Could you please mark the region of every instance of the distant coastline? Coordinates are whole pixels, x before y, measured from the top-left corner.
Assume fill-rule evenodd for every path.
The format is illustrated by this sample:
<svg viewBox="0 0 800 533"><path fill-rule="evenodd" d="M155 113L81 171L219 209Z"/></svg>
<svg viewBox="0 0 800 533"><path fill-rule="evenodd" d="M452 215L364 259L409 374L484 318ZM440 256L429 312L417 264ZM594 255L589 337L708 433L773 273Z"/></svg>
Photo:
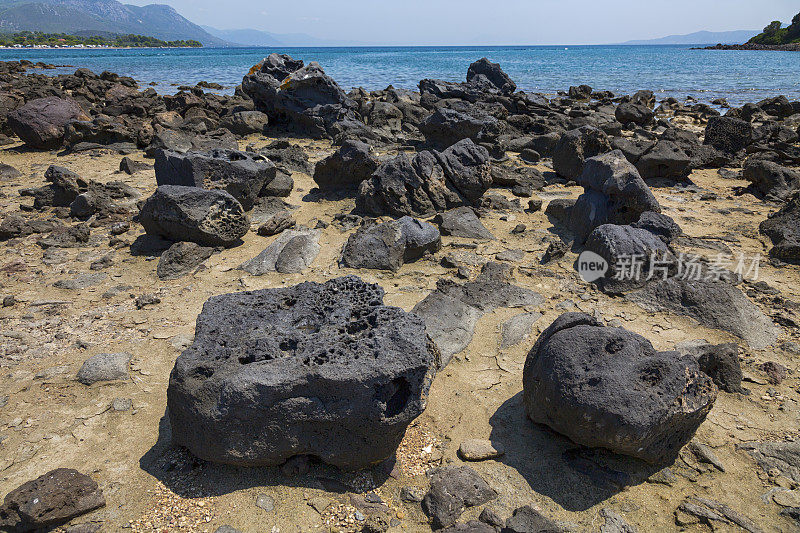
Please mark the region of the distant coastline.
<svg viewBox="0 0 800 533"><path fill-rule="evenodd" d="M773 45L764 44L746 43L747 44L729 45L717 44L717 45L699 48L691 48L694 50L734 50L757 51L800 51L800 43Z"/></svg>

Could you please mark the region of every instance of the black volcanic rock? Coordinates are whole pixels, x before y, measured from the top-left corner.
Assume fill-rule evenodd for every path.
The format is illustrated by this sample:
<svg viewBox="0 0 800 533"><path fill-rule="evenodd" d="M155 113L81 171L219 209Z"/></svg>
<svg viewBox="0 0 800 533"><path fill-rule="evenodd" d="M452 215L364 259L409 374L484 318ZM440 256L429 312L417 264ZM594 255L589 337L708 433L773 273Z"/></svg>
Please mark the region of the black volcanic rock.
<svg viewBox="0 0 800 533"><path fill-rule="evenodd" d="M222 295L209 298L198 318L194 343L177 360L171 375L167 395L173 440L204 460L244 466L280 465L295 455L311 455L343 469L360 469L378 463L394 453L409 424L422 413L439 358L438 351L426 333L422 318L383 304L383 291L379 286L367 284L353 275L319 284L308 282L292 287Z"/></svg>
<svg viewBox="0 0 800 533"><path fill-rule="evenodd" d="M753 137L753 129L750 123L740 119L729 117L713 117L709 119L705 132L705 137L704 144L709 145L720 151L730 154L735 154L741 150L745 149L752 141Z"/></svg>
<svg viewBox="0 0 800 533"><path fill-rule="evenodd" d="M207 246L230 246L237 243L242 236L249 230L249 221L240 203L227 192L218 190L207 190L195 187L167 185L158 187L153 195L146 200L140 211L140 221L149 235L160 236L173 241L188 241Z"/></svg>
<svg viewBox="0 0 800 533"><path fill-rule="evenodd" d="M570 179L574 179L581 174L585 160L612 150L608 136L601 130L588 126L573 130L564 133L554 147L552 152L553 168L560 176Z"/></svg>
<svg viewBox="0 0 800 533"><path fill-rule="evenodd" d="M526 359L523 378L524 400L527 414L535 422L547 425L577 443L591 447L600 447L655 463L665 462L675 458L682 446L689 441L712 407L718 390L709 377L701 372L696 361L690 357L682 357L676 352L657 352L648 340L622 328L604 327L588 314L566 312L542 333Z"/></svg>
<svg viewBox="0 0 800 533"><path fill-rule="evenodd" d="M513 94L516 90L516 85L506 73L504 72L499 64L490 62L487 58L483 58L469 65L467 76L467 83L471 82L479 76L483 76L495 87L502 93L507 94Z"/></svg>
<svg viewBox="0 0 800 533"><path fill-rule="evenodd" d="M60 468L51 471L14 489L5 496L3 505L0 509L0 530L12 532L23 532L49 530L66 523L72 519L104 506L106 502L102 492L95 481L74 469Z"/></svg>
<svg viewBox="0 0 800 533"><path fill-rule="evenodd" d="M331 137L338 131L335 124L349 120L355 120L354 103L331 77L327 75L318 63L312 62L304 66L302 61L296 61L286 55L271 54L266 60L255 66L242 82L242 90L254 100L257 109L267 114L269 118L315 138Z"/></svg>
<svg viewBox="0 0 800 533"><path fill-rule="evenodd" d="M386 215L399 216L407 215L424 218L450 208L474 204L492 184L490 158L487 150L467 138L441 152L423 151L410 158L405 152L380 165L371 178L361 183L355 207L363 213L376 216Z"/></svg>
<svg viewBox="0 0 800 533"><path fill-rule="evenodd" d="M760 224L760 231L771 239L773 247L770 251L770 255L785 262L800 264L800 192L796 192L782 208Z"/></svg>
<svg viewBox="0 0 800 533"><path fill-rule="evenodd" d="M321 191L340 191L357 189L362 181L369 179L378 167L378 163L371 150L370 146L365 143L355 140L346 140L336 152L316 164L313 177Z"/></svg>
<svg viewBox="0 0 800 533"><path fill-rule="evenodd" d="M72 100L51 96L44 98L32 100L8 114L7 118L8 124L12 131L27 144L35 148L44 149L56 148L62 144L65 133L65 128L69 122L89 119L78 104Z"/></svg>

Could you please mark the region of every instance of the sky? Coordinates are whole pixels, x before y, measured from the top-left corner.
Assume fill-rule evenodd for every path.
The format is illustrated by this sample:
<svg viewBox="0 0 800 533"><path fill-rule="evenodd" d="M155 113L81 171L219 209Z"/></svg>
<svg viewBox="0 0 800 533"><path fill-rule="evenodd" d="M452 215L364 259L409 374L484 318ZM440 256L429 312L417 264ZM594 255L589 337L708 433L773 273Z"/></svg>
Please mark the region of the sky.
<svg viewBox="0 0 800 533"><path fill-rule="evenodd" d="M251 28L276 33L304 33L319 38L368 44L403 45L426 45L603 44L689 33L702 30L717 31L761 29L774 19L788 22L800 9L799 0L407 0L397 1L375 0L121 0L133 4L164 3L171 5L192 22L221 29Z"/></svg>

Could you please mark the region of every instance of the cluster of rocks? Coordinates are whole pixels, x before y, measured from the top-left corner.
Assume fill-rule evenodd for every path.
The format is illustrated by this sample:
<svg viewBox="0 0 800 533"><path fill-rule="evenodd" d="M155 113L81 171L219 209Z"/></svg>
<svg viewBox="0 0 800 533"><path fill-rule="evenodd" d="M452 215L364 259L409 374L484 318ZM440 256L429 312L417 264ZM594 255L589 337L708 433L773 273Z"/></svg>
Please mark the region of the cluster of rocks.
<svg viewBox="0 0 800 533"><path fill-rule="evenodd" d="M190 273L214 253L239 244L255 223L261 236L278 236L259 254L238 267L251 275L303 273L319 254L321 229L298 226L284 200L293 190L292 172L312 174L320 193L354 196L348 238L338 259L343 268L395 271L441 251L442 235L475 241L496 239L479 218L488 211L522 212L521 202L489 191L504 186L522 198L552 182L575 183L585 190L576 200L550 200L545 213L577 251L590 252L610 266L604 275L592 281L606 294L622 295L647 310L684 315L736 335L754 349L768 348L779 338L776 326L739 288L734 274L715 281L682 279L672 267L657 271L656 259L674 261L682 230L662 209L648 185L676 184L696 169L740 165L752 191L781 208L761 224L776 260L800 263L800 148L800 104L781 97L720 112L710 106L668 98L658 103L650 91L621 96L579 85L552 98L520 91L500 66L483 58L469 66L465 83L422 79L418 90L345 91L319 66L274 53L252 68L232 96L217 96L197 87L169 96L139 90L134 79L85 70L53 77L27 73L22 62L0 63L0 135L15 135L34 149L140 148L155 159L156 192L137 204L138 192L121 181L97 182L55 165L47 169L44 187L22 189L37 212L51 210L56 219L7 215L0 226L2 240L46 233L37 243L44 249L86 246L94 226L107 225L111 246L128 245L120 237L137 221L147 233L131 245L131 254L159 255L157 277L170 281ZM545 298L516 284L509 264L488 262L476 278L460 283L445 278L409 312L383 304L384 290L352 276L282 288L221 295L209 298L198 317L194 341L175 361L166 395L173 442L203 460L241 466L273 466L309 456L348 471L369 468L393 456L410 424L423 413L434 376L469 345L480 317L498 308L525 308L501 326L501 349L519 344L542 315L535 310ZM744 393L737 344L686 343L669 352L657 351L646 338L583 313L565 313L544 330L526 357L522 378L525 414L582 446L603 449L660 465L673 461L691 439L717 399L718 391ZM430 489L417 500L435 528L447 531L567 531L529 506L520 507L505 521L485 508L479 522L457 523L465 509L489 502L498 495L471 467L448 465L430 472ZM0 509L0 526L18 531L55 527L105 504L97 483L77 472L57 469L9 493ZM236 138L268 130L333 140L335 152L312 166L304 149L285 140L240 152ZM130 354L99 354L87 360L76 377L84 385L128 378ZM463 460L500 457L503 450L475 442L461 446ZM683 512L717 513L732 524L738 521L711 500L682 503ZM104 273L84 273L54 285L62 289L91 287L106 278ZM617 277L624 257L646 257L639 279ZM552 174L509 163L506 152L516 152L524 162L552 161ZM746 450L765 465L787 451L754 445ZM130 175L150 167L126 156L119 170ZM610 531L629 528L618 514L603 510ZM139 309L159 302L157 297L145 294L134 302ZM398 149L398 156L379 158L374 147ZM0 165L4 179L18 179L20 173ZM99 271L112 260L109 254L91 265ZM548 256L563 257L568 246L561 243ZM715 463L698 443L690 448ZM678 125L691 123L700 136Z"/></svg>

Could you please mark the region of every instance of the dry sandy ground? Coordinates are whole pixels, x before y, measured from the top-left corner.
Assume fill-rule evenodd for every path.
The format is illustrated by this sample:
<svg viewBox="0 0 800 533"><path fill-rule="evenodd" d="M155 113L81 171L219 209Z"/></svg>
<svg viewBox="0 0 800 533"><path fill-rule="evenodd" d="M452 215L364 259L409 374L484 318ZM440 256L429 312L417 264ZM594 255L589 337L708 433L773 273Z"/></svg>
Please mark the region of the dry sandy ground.
<svg viewBox="0 0 800 533"><path fill-rule="evenodd" d="M375 491L396 515L391 531L431 531L419 504L402 502L398 493L403 486L426 488L425 467L443 462L461 463L455 452L464 438L489 438L505 447L506 455L497 460L471 464L500 495L487 505L505 518L518 506L531 503L547 516L572 523L577 531L599 531L601 508L613 508L641 531L708 530L707 525L676 526L675 510L687 497L697 495L719 501L754 520L764 531L791 531L797 529L766 494L778 484L793 488L787 480L771 478L734 445L744 441L798 439L798 357L780 349L743 350L742 363L751 395L722 393L695 439L711 446L724 465L725 473L687 458L696 468L675 464L676 478L667 484L641 480L652 472L620 459L620 470L634 475L633 485L621 489L591 455L569 461L573 443L526 420L521 403L523 361L540 331L572 304L580 310L598 314L650 339L658 349L669 349L682 340L737 341L729 335L674 315L648 313L624 299L608 297L579 279L572 268L575 253L544 267L539 260L555 234L544 213L493 213L483 221L498 239L469 250L458 247L463 240L446 237L438 256L403 266L398 273L347 270L338 267L338 255L348 235L332 224L323 231L321 252L308 273L254 277L234 268L259 252L272 240L249 232L243 245L212 256L198 272L175 281L160 281L155 274L156 261L131 256L127 247L118 249L102 283L79 292L54 288L52 283L89 271L89 262L109 252L107 228L94 228L90 246L66 250L68 261L48 266L34 236L0 245L0 294L16 296L16 306L0 309L0 397L9 397L0 411L0 495L56 467L71 467L91 475L102 486L108 506L73 523L102 522L102 531L211 531L227 523L245 532L354 530L357 499L346 492ZM437 279L455 274L438 263L444 254L474 252L474 259L485 262L507 248L526 252L516 271L516 283L543 294L545 303L529 310L543 313L527 340L509 349L499 349L499 325L524 309L499 309L482 317L470 346L436 377L425 414L410 428L391 477L382 466L360 474L339 474L317 464L305 475L290 477L276 469L242 469L195 462L186 452L169 447L169 427L163 421L169 372L193 328L203 302L212 295L247 289L277 287L354 273L385 288L386 302L409 310L435 287ZM692 181L717 199L671 188L654 188L659 201L690 237L704 238L698 251L711 258L724 246L734 253L766 254L768 247L757 226L776 207L734 190L747 184L720 178L714 170L693 173ZM44 184L44 170L54 162L98 181L122 179L149 196L156 184L152 169L129 176L117 172L121 154L66 154L26 152L16 145L0 149L0 160L21 170L24 177L0 183L2 212L10 213L31 200L18 195L19 188ZM129 352L134 355L130 381L86 387L75 380L75 374L87 357L103 352ZM295 174L295 189L288 201L298 207L297 223L313 226L353 207L353 200L321 201L306 197L314 185L309 175ZM759 276L788 300L800 301L800 270L796 267L775 268L763 260ZM791 371L782 385L770 386L757 364L775 360ZM544 199L579 195L580 188L554 185L539 194ZM315 162L330 152L330 145L299 140ZM133 297L148 293L157 295L162 303L137 310ZM259 494L272 497L275 509L267 511L255 505ZM120 412L110 407L115 399L132 399L132 409ZM135 223L123 238L130 243L143 229ZM754 299L771 316L770 296ZM783 329L782 341L797 339L797 329ZM467 510L461 521L476 517L482 507ZM528 226L523 234L510 233L519 222Z"/></svg>

